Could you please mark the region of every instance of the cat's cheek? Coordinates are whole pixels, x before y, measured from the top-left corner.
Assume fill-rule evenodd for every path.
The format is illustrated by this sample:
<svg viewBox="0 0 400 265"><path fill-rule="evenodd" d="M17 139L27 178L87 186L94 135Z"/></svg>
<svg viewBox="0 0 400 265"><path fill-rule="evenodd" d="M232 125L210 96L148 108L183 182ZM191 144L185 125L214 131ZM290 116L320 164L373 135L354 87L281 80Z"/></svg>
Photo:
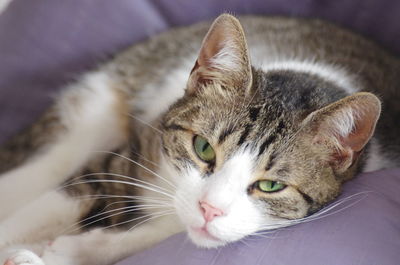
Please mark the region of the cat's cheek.
<svg viewBox="0 0 400 265"><path fill-rule="evenodd" d="M215 222L210 224L209 228L209 232L219 238L227 242L232 242L237 241L258 231L262 226L264 217L261 214L250 202L243 198L243 199L235 203L230 210L230 213L225 218L217 219L216 218Z"/></svg>
<svg viewBox="0 0 400 265"><path fill-rule="evenodd" d="M180 219L183 224L187 227L200 227L204 225L204 220L202 217L199 205L199 198L201 197L202 191L203 182L200 176L196 170L190 170L184 175L182 175L180 180L177 186L174 198L174 206L176 213Z"/></svg>

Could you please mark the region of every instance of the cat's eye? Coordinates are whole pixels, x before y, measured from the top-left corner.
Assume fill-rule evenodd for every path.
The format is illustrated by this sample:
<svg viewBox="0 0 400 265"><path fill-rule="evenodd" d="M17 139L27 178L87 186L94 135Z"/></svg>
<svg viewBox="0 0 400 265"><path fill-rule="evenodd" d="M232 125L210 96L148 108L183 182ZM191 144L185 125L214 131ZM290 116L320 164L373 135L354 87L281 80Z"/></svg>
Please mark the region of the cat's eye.
<svg viewBox="0 0 400 265"><path fill-rule="evenodd" d="M287 186L277 181L265 180L261 180L257 182L257 186L260 191L267 192L267 193L276 192L282 190Z"/></svg>
<svg viewBox="0 0 400 265"><path fill-rule="evenodd" d="M197 134L194 138L193 143L194 149L198 157L202 160L206 162L211 162L215 160L216 155L214 150L207 140L205 138L198 135Z"/></svg>

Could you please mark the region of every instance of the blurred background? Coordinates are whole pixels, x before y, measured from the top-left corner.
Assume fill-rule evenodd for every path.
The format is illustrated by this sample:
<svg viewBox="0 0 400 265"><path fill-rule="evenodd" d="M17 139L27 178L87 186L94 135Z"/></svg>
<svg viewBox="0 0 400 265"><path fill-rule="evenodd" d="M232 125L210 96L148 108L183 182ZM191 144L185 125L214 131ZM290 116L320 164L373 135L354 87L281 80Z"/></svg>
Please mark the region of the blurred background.
<svg viewBox="0 0 400 265"><path fill-rule="evenodd" d="M16 131L24 127L39 115L51 102L53 97L62 86L76 78L81 72L91 68L118 50L171 27L185 25L212 18L223 12L228 12L235 15L251 14L279 15L323 18L354 30L376 41L392 52L400 54L400 1L396 0L229 0L222 1L212 0L34 0L13 0L0 16L0 143Z"/></svg>

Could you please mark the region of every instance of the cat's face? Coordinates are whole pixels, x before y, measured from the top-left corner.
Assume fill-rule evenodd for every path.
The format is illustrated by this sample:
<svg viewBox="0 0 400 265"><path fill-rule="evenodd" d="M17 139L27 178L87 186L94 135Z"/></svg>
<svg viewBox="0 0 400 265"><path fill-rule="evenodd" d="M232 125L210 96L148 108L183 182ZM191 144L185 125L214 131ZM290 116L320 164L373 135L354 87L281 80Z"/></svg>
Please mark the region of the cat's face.
<svg viewBox="0 0 400 265"><path fill-rule="evenodd" d="M166 117L163 140L166 159L172 164L176 175L177 190L175 200L176 211L185 225L193 241L199 245L211 247L237 240L262 229L279 227L289 224L288 219L294 219L306 216L311 211L338 194L339 182L334 176L328 165L311 150L305 152L303 144L295 135L296 129L289 118L277 113L278 109L260 103L260 99L246 99L240 94L209 94L205 92L185 97L174 106ZM203 203L220 210L222 213L203 208ZM206 220L206 214L216 215L208 223Z"/></svg>
<svg viewBox="0 0 400 265"><path fill-rule="evenodd" d="M206 247L214 247L238 240L257 231L290 225L290 220L301 218L315 211L338 195L342 180L352 175L360 151L371 136L379 111L379 102L374 96L365 93L356 97L349 97L320 109L310 106L310 101L299 99L301 106L293 107L294 102L283 88L286 84L283 78L288 75L293 79L295 73L265 73L251 69L247 54L247 49L240 26L234 18L225 15L215 22L205 40L190 78L185 96L172 106L163 118L163 157L171 166L176 185L175 204L176 212L187 229L189 235L196 244ZM304 74L296 77L304 87L312 87L317 91L319 86L330 85L315 81L317 77ZM374 104L375 108L373 112L361 108L368 104ZM348 118L349 122L335 125L335 121ZM360 144L350 144L345 141L351 138ZM361 128L361 137L352 128ZM222 43L229 45L227 53ZM364 119L362 115L370 117Z"/></svg>

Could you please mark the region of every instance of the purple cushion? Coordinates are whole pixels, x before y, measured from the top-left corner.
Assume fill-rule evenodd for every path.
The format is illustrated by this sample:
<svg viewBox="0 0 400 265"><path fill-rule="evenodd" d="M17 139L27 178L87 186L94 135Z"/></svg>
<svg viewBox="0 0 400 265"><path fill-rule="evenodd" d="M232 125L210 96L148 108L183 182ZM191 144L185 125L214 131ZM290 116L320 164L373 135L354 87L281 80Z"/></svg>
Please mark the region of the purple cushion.
<svg viewBox="0 0 400 265"><path fill-rule="evenodd" d="M104 0L37 0L33 1L13 0L8 9L0 16L0 143L36 118L51 102L53 95L67 82L73 81L77 74L92 67L110 54L139 40L146 38L171 26L187 24L206 19L213 18L222 12L227 11L237 14L277 14L324 18L356 30L378 41L395 52L400 52L400 21L398 17L400 10L400 0L337 0L333 1L309 0L232 0L226 1L204 0L120 0L116 1Z"/></svg>
<svg viewBox="0 0 400 265"><path fill-rule="evenodd" d="M155 247L118 263L117 265L164 265L168 264L181 265L210 265L214 264L223 265L275 265L279 264L290 265L347 265L351 264L370 265L391 265L400 264L400 169L395 169L363 174L345 185L343 193L338 200L344 202L323 214L316 220L283 229L260 236L253 236L242 241L219 249L207 250L197 248L190 242L185 234L173 236Z"/></svg>
<svg viewBox="0 0 400 265"><path fill-rule="evenodd" d="M238 0L223 1L207 0L117 0L38 0L34 1L14 0L6 12L0 15L0 143L33 120L51 103L53 95L65 84L74 80L77 75L121 48L175 25L182 25L214 17L224 11L240 14L278 14L325 18L353 29L376 40L394 52L400 53L400 0L338 0L334 1L308 0ZM276 233L265 235L270 238L253 237L217 250L203 250L195 248L187 239L184 234L176 235L153 248L135 256L119 264L184 264L189 265L202 264L281 264L334 265L361 264L399 264L400 234L399 194L400 171L392 170L362 175L346 187L344 197L360 192L375 191L366 195L362 193L333 210L341 211L315 221L280 230ZM362 198L348 209L344 207Z"/></svg>

